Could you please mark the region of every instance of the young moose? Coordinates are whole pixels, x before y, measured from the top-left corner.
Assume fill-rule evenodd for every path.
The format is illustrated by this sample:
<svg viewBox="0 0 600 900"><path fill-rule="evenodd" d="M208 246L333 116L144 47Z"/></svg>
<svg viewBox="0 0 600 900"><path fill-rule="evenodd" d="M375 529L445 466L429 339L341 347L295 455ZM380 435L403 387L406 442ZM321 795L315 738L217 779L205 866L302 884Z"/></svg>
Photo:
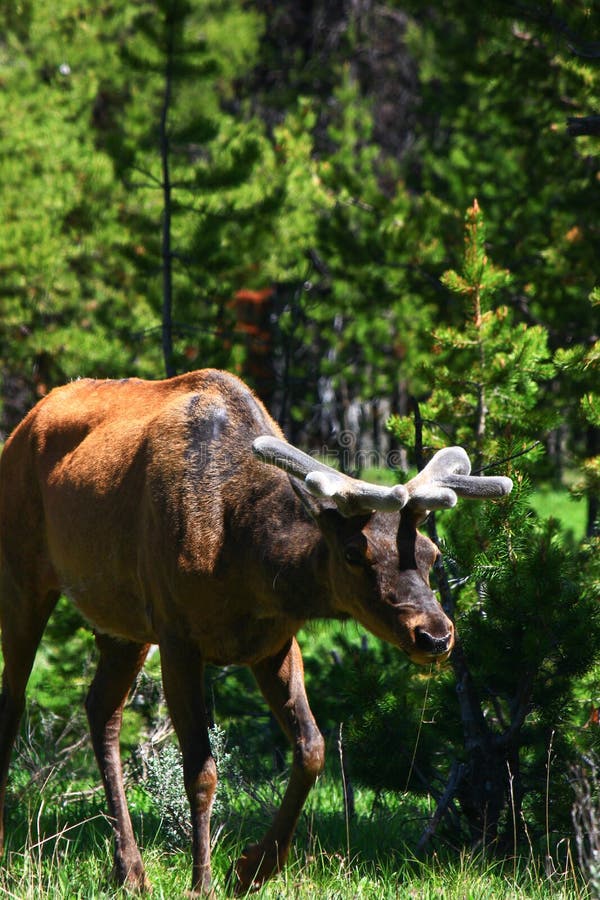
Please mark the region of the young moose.
<svg viewBox="0 0 600 900"><path fill-rule="evenodd" d="M453 646L453 627L429 586L428 574L438 549L416 529L428 509L453 506L457 496L496 498L511 490L510 479L471 477L468 458L460 447L440 451L417 477L404 486L381 488L342 475L288 445L260 402L240 380L224 372L205 370L158 382L80 380L54 391L34 408L7 441L0 463L0 608L4 668L0 706L0 816L3 808L10 754L22 715L26 685L44 627L62 591L71 598L95 632L100 662L85 702L93 745L103 780L115 834L115 874L122 884L141 891L149 886L131 825L123 785L119 741L123 704L153 642L159 645L165 695L183 755L185 784L193 826L193 893L211 894L209 822L217 775L210 749L202 682L206 663L250 665L260 688L294 749L291 777L280 809L261 843L247 848L233 869L234 886L239 894L262 883L284 864L302 805L324 762L324 746L304 693L302 658L294 635L309 619L351 617L382 638L401 648L418 664L447 658Z"/></svg>

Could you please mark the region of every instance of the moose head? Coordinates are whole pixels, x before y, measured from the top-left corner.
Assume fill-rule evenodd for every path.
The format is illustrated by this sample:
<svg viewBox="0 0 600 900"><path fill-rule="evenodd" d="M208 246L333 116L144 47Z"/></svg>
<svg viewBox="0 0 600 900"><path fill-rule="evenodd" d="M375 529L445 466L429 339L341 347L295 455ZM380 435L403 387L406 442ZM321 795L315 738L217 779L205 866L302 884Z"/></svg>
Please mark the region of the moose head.
<svg viewBox="0 0 600 900"><path fill-rule="evenodd" d="M416 663L424 664L448 658L454 644L454 626L442 609L430 586L429 573L439 553L435 544L417 529L431 510L452 508L460 497L493 499L510 493L512 481L504 476L472 477L469 458L461 446L439 450L420 473L406 484L392 487L378 486L346 475L324 464L277 437L265 435L253 441L253 451L258 458L281 469L299 481L295 489L319 527L330 550L330 581L333 603L339 613L352 617L377 636L399 646Z"/></svg>

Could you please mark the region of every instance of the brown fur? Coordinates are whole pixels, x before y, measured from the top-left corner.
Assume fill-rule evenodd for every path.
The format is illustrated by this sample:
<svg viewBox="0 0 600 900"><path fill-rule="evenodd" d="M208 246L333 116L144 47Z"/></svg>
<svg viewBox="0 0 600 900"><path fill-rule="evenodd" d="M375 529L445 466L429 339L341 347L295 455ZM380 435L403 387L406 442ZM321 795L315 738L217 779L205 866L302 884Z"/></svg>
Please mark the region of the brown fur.
<svg viewBox="0 0 600 900"><path fill-rule="evenodd" d="M115 828L115 871L120 882L143 890L148 884L126 807L118 744L122 707L151 643L159 644L166 699L183 753L185 786L190 802L194 834L192 889L199 894L211 893L209 819L217 777L208 741L202 678L205 664L248 664L295 751L291 779L277 818L260 844L247 849L234 869L234 887L241 892L261 883L284 863L304 798L323 766L323 744L304 692L302 659L294 636L308 619L351 616L422 663L449 655L454 631L429 588L428 573L437 552L433 544L417 532L413 512L375 513L348 518L312 498L283 472L256 460L251 451L252 439L263 434L282 435L260 402L240 380L223 372L205 370L158 382L81 380L55 390L35 407L7 441L0 463L0 613L5 664L0 709L0 814L3 803L10 754L23 707L25 687L43 629L61 591L68 595L95 631L101 660L86 702L90 728Z"/></svg>

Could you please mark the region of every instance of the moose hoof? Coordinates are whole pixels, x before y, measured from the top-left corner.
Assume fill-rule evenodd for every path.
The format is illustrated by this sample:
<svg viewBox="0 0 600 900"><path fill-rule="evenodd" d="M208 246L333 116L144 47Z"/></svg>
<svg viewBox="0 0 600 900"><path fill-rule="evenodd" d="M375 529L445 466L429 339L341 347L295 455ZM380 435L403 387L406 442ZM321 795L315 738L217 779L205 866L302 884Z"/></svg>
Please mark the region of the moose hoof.
<svg viewBox="0 0 600 900"><path fill-rule="evenodd" d="M113 880L127 891L134 894L151 894L153 889L144 869L143 864L139 863L130 866L126 869L120 865L116 864L113 870Z"/></svg>
<svg viewBox="0 0 600 900"><path fill-rule="evenodd" d="M216 900L217 896L212 886L202 887L195 888L184 892L184 897L190 900Z"/></svg>
<svg viewBox="0 0 600 900"><path fill-rule="evenodd" d="M235 865L230 872L229 879L235 896L243 896L249 892L258 890L263 884L267 880L279 870L284 861L278 856L276 846L271 851L267 851L259 843L246 848Z"/></svg>

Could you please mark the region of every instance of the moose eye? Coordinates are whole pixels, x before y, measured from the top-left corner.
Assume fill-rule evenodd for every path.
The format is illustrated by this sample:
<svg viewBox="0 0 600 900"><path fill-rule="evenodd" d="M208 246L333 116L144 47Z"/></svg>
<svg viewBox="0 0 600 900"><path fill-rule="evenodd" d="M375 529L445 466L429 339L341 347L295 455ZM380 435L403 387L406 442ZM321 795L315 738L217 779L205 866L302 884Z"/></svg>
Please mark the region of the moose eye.
<svg viewBox="0 0 600 900"><path fill-rule="evenodd" d="M344 551L344 556L347 563L352 566L363 566L365 563L365 554L363 548L355 545L348 545Z"/></svg>

